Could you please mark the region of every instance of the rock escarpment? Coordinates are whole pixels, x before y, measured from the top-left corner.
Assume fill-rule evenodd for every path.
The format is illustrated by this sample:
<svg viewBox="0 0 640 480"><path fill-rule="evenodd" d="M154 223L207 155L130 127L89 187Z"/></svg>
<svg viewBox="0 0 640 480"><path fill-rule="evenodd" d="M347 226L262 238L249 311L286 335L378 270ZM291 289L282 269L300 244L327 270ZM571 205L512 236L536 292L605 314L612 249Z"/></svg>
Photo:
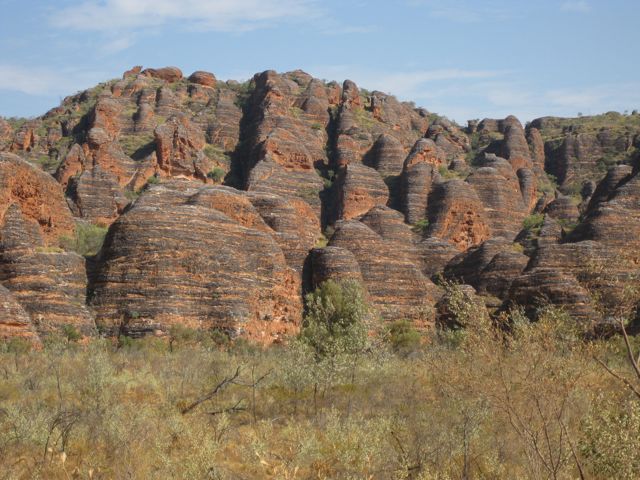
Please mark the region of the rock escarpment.
<svg viewBox="0 0 640 480"><path fill-rule="evenodd" d="M406 317L422 328L432 325L439 311L441 291L434 283L441 276L465 284L479 302L492 307L521 304L532 318L546 302L560 306L580 322L608 322L632 308L627 294L640 276L638 152L640 145L640 116L612 114L572 119L539 118L524 126L514 117L470 121L466 127L380 92L368 92L351 81L325 82L300 71L259 73L245 83L218 80L213 73L198 71L186 76L177 68L132 68L119 78L64 99L60 106L33 120L0 119L0 338L21 337L37 342L53 333L73 329L84 335L125 335L166 334L175 324L197 329L217 329L265 343L280 341L300 328L304 294L326 279L354 279L362 283L381 323ZM79 249L85 231L108 229L106 240L99 252Z"/></svg>

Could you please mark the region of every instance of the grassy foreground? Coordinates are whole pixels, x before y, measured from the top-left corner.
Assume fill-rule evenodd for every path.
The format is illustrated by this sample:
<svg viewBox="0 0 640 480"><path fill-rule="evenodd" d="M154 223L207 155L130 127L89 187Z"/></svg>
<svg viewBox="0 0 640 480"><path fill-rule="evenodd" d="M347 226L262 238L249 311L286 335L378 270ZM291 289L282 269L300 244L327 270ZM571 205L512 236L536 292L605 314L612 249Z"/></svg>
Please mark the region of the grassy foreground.
<svg viewBox="0 0 640 480"><path fill-rule="evenodd" d="M61 337L48 336L42 349L34 350L18 339L0 345L0 479L365 479L369 480L486 479L635 479L640 473L640 370L635 339L590 340L566 314L552 307L541 307L536 323L530 323L518 308L490 320L485 309L454 284L445 284L448 315L444 327L421 334L402 319L376 331L361 287L353 282L338 284L329 280L307 296L305 322L300 336L283 345L263 349L216 334L173 328L167 338L96 340L84 345L73 328L63 329Z"/></svg>
<svg viewBox="0 0 640 480"><path fill-rule="evenodd" d="M294 479L581 478L636 478L640 467L640 400L595 360L599 358L618 373L632 377L619 341L587 343L574 337L552 318L533 324L522 324L506 335L491 328L468 328L463 332L431 334L418 346L409 342L391 343L375 340L365 352L320 358L299 342L263 350L239 343L222 347L209 339L195 339L186 334L170 343L152 339L128 341L118 346L104 340L82 345L67 341L52 342L40 351L25 351L17 343L5 344L0 355L0 479L31 478Z"/></svg>

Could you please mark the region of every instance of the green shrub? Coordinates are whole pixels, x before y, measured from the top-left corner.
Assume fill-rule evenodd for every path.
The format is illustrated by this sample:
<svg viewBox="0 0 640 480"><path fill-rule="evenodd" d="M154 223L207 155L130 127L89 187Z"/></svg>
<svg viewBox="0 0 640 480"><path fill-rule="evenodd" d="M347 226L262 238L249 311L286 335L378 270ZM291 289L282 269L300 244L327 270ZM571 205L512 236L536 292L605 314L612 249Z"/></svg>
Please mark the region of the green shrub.
<svg viewBox="0 0 640 480"><path fill-rule="evenodd" d="M146 184L149 185L159 184L160 183L160 179L157 175L153 175L147 179Z"/></svg>
<svg viewBox="0 0 640 480"><path fill-rule="evenodd" d="M544 214L540 213L535 213L537 214L532 214L527 217L523 220L523 229L534 233L538 233L543 224L544 220Z"/></svg>
<svg viewBox="0 0 640 480"><path fill-rule="evenodd" d="M207 175L207 177L211 179L215 182L218 183L222 182L226 174L225 170L220 167L214 167Z"/></svg>
<svg viewBox="0 0 640 480"><path fill-rule="evenodd" d="M342 353L354 353L363 349L367 339L367 331L366 324L369 313L369 308L364 299L364 292L360 284L355 281L336 282L332 280L327 280L319 285L313 292L306 295L305 299L307 310L304 320L301 338L303 342L312 347L317 357Z"/></svg>
<svg viewBox="0 0 640 480"><path fill-rule="evenodd" d="M67 324L62 327L62 333L65 338L68 342L77 342L82 338L82 334L79 332L75 326Z"/></svg>
<svg viewBox="0 0 640 480"><path fill-rule="evenodd" d="M425 219L418 220L412 227L412 230L417 233L423 234L427 232L428 230L429 224L429 220L425 218Z"/></svg>
<svg viewBox="0 0 640 480"><path fill-rule="evenodd" d="M421 343L421 334L416 330L411 322L407 320L397 320L390 324L387 330L386 338L393 351L402 355L407 355L417 350Z"/></svg>
<svg viewBox="0 0 640 480"><path fill-rule="evenodd" d="M302 188L297 191L297 196L298 196L303 199L310 202L315 201L318 197L320 193L320 192L317 188L311 187L305 187L307 188Z"/></svg>
<svg viewBox="0 0 640 480"><path fill-rule="evenodd" d="M83 256L88 257L96 255L102 247L108 228L103 226L85 223L77 223L74 237L66 236L60 237L60 246L67 251L74 251Z"/></svg>

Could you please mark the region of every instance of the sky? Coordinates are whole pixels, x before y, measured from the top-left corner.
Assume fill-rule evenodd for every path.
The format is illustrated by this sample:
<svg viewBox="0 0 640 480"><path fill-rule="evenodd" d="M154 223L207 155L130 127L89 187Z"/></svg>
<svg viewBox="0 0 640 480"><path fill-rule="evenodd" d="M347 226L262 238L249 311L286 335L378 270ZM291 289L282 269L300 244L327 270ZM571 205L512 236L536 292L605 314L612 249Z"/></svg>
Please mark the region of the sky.
<svg viewBox="0 0 640 480"><path fill-rule="evenodd" d="M512 113L525 122L544 115L571 116L640 109L640 67L637 32L640 21L640 0L377 0L175 0L0 0L0 116L37 116L58 105L64 97L117 76L136 64L147 67L178 66L187 75L196 70L212 71L219 79L247 80L255 73L270 69L282 72L301 69L319 78L341 81L348 78L367 89L386 92L462 123L475 118L503 118Z"/></svg>

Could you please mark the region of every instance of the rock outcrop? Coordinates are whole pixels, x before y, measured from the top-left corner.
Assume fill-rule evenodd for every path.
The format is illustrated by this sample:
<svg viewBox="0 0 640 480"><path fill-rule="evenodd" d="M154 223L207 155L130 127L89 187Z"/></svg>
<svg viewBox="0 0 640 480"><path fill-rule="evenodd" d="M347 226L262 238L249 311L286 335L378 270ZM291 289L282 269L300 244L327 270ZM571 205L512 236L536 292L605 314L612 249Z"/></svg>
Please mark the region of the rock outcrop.
<svg viewBox="0 0 640 480"><path fill-rule="evenodd" d="M479 244L491 237L491 228L483 205L474 188L469 184L461 180L454 179L436 184L429 197L428 204L429 235L449 241L462 251Z"/></svg>
<svg viewBox="0 0 640 480"><path fill-rule="evenodd" d="M40 340L28 314L18 302L9 290L0 285L0 340L7 340L17 338L23 339L38 344Z"/></svg>
<svg viewBox="0 0 640 480"><path fill-rule="evenodd" d="M41 335L61 330L67 326L72 326L85 335L95 334L92 314L85 305L87 283L84 258L74 253L62 251L57 245L62 236L73 236L75 227L71 214L64 200L61 187L50 176L12 155L4 154L0 158L0 195L4 209L0 218L0 283L10 291L13 297L29 315L35 331Z"/></svg>
<svg viewBox="0 0 640 480"><path fill-rule="evenodd" d="M384 321L407 317L421 327L431 326L440 312L442 291L432 283L441 275L465 285L470 298L493 308L519 302L532 318L545 302L561 306L578 321L610 321L629 308L628 294L640 276L640 182L638 178L640 131L637 115L608 114L570 119L542 117L524 126L514 117L469 122L467 128L382 92L362 90L353 81L326 82L299 70L286 73L261 72L245 83L218 80L213 73L198 70L186 78L177 67L143 68L137 65L119 78L66 98L41 118L0 120L0 338L21 337L37 343L51 333L73 327L84 335L95 335L98 328L111 335L165 334L174 324L199 329L219 329L267 344L296 333L302 321L304 293L326 279L355 279L364 285L368 298ZM110 227L103 249L87 258L63 250L83 240L74 236L100 227Z"/></svg>
<svg viewBox="0 0 640 480"><path fill-rule="evenodd" d="M91 281L91 304L96 312L96 324L107 332L134 335L166 331L173 325L178 324L197 329L217 329L265 343L271 343L298 331L301 313L300 278L287 264L282 249L257 215L241 214L240 206L249 207L241 193L224 192L231 198L225 201L215 194L218 187L203 187L196 189L190 183L151 186L126 214L122 215L111 227L101 254L100 264ZM226 214L215 207L228 204L233 214Z"/></svg>

